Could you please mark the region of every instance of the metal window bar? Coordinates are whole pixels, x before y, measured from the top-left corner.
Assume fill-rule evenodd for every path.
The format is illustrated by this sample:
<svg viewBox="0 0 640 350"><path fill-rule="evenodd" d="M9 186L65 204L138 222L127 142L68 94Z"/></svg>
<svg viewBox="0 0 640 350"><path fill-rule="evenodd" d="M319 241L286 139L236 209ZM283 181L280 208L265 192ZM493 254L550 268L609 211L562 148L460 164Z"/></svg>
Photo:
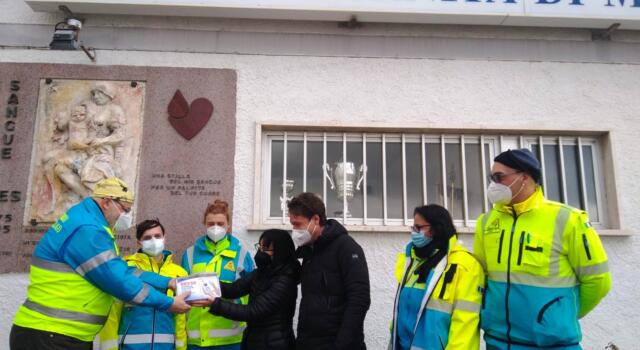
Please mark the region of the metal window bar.
<svg viewBox="0 0 640 350"><path fill-rule="evenodd" d="M388 214L387 209L387 184L386 161L386 134L382 133L382 153L383 187L383 225L387 225L387 218Z"/></svg>
<svg viewBox="0 0 640 350"><path fill-rule="evenodd" d="M577 139L578 150L579 170L579 178L581 186L581 206L583 210L587 211L588 202L588 198L586 188L586 182L584 168L584 162L582 146L582 140L580 136Z"/></svg>
<svg viewBox="0 0 640 350"><path fill-rule="evenodd" d="M543 190L547 190L546 178L545 169L544 145L544 144L542 136L538 136L539 155L540 159L541 168L542 184Z"/></svg>
<svg viewBox="0 0 640 350"><path fill-rule="evenodd" d="M589 146L593 161L594 182L596 195L596 203L598 215L598 222L603 223L605 222L604 210L603 205L605 203L599 203L599 199L603 198L601 196L600 179L596 170L600 168L599 164L599 158L594 145L589 145Z"/></svg>
<svg viewBox="0 0 640 350"><path fill-rule="evenodd" d="M366 148L367 140L367 134L363 132L362 137L363 141L362 145L363 159L364 172L363 185L363 224L367 226L367 178L368 174L367 167L367 151L366 153L367 147Z"/></svg>
<svg viewBox="0 0 640 350"><path fill-rule="evenodd" d="M467 190L466 167L466 160L465 143L465 139L463 134L460 137L461 150L462 172L463 196L463 215L464 225L468 227L468 204Z"/></svg>
<svg viewBox="0 0 640 350"><path fill-rule="evenodd" d="M423 199L423 204L427 204L428 202L427 191L427 181L426 160L425 147L426 147L424 134L422 134L421 137L421 157L422 173L422 177Z"/></svg>
<svg viewBox="0 0 640 350"><path fill-rule="evenodd" d="M561 190L562 196L562 201L564 204L568 204L568 199L566 187L566 175L564 157L562 138L560 135L558 138L558 155L560 159L560 172L562 191Z"/></svg>
<svg viewBox="0 0 640 350"><path fill-rule="evenodd" d="M403 194L402 192L403 198L403 222L406 227L408 225L407 214L407 190L406 181L407 183L406 174L406 137L403 132L401 140L402 144L401 143L402 169L402 188Z"/></svg>
<svg viewBox="0 0 640 350"><path fill-rule="evenodd" d="M487 186L487 178L485 160L487 155L485 153L485 147L484 135L480 135L480 148L481 166L482 180L483 204L484 212L488 212L489 208L488 209Z"/></svg>
<svg viewBox="0 0 640 350"><path fill-rule="evenodd" d="M302 191L306 193L307 185L307 132L304 132L303 135L303 182Z"/></svg>
<svg viewBox="0 0 640 350"><path fill-rule="evenodd" d="M326 202L327 200L327 184L326 177L324 174L325 170L324 166L325 168L327 165L327 134L325 131L323 134L323 170L322 168L323 174L323 201Z"/></svg>
<svg viewBox="0 0 640 350"><path fill-rule="evenodd" d="M281 203L282 209L282 224L286 224L286 208L285 203L287 196L286 192L287 174L287 149L288 133L284 131L283 150L283 169L282 192L282 199Z"/></svg>
<svg viewBox="0 0 640 350"><path fill-rule="evenodd" d="M342 212L343 216L343 224L347 224L347 186L346 167L347 161L347 137L346 133L343 133L343 156L342 154L343 162L343 187L342 191L343 201L343 208ZM352 183L353 188L350 190L355 191L355 183Z"/></svg>
<svg viewBox="0 0 640 350"><path fill-rule="evenodd" d="M525 142L524 140L524 136L520 135L518 139L519 143L519 148L524 148L525 146L524 147Z"/></svg>
<svg viewBox="0 0 640 350"><path fill-rule="evenodd" d="M448 202L447 188L446 171L446 166L445 143L445 138L444 134L440 134L441 156L441 161L442 181L443 201L445 209L449 209Z"/></svg>
<svg viewBox="0 0 640 350"><path fill-rule="evenodd" d="M584 138L578 137L576 139L578 150L580 193L581 206L586 210L589 204L589 195L587 190L586 175L585 152L591 152L594 162L597 162L596 149L591 144L589 150L582 150L586 143ZM465 146L469 138L464 135L460 135L463 184L463 218L465 227L470 224L469 216L469 205L466 160L467 154ZM387 134L382 134L383 197L383 225L401 223L396 220L389 220L388 215L388 194L387 187L386 150ZM446 148L446 134L440 134L440 141L442 161L441 165L442 177L442 197L445 208L449 208L451 204L447 189ZM481 134L479 138L483 193L483 205L486 212L489 208L486 191L487 181L486 157L491 156L485 151L486 136ZM563 200L566 204L568 200L566 182L567 184L563 145L569 142L565 136L557 136L557 142L558 148L557 152L560 158L560 170ZM405 226L409 219L407 209L407 173L406 134L402 134L403 208ZM422 195L424 202L428 203L427 182L426 135L420 134L423 191ZM282 198L286 199L287 172L288 162L288 143L292 133L284 132L280 134L283 138L283 155ZM303 191L307 190L307 183L308 147L309 133L305 132L302 134L303 144ZM534 137L538 142L542 176L542 186L546 188L545 160L544 151L545 141L542 134ZM365 172L363 182L363 224L367 225L371 222L368 217L367 206L368 195L367 190L367 172ZM363 164L366 168L367 156L367 133L362 133L362 144ZM327 150L328 134L322 132L323 142L323 165L327 162ZM347 134L343 132L343 159L347 160ZM343 197L343 219L346 224L348 220L346 210L347 209L346 196ZM600 179L596 175L596 198L600 198L602 190L599 185ZM525 136L519 136L519 143L521 147L525 147L529 144ZM323 175L323 199L327 197L327 179ZM286 223L287 208L283 206L281 219L282 223ZM596 203L598 215L604 219L601 203ZM498 137L499 145L504 145L504 134ZM269 161L268 169L272 165ZM345 195L346 188L342 188Z"/></svg>

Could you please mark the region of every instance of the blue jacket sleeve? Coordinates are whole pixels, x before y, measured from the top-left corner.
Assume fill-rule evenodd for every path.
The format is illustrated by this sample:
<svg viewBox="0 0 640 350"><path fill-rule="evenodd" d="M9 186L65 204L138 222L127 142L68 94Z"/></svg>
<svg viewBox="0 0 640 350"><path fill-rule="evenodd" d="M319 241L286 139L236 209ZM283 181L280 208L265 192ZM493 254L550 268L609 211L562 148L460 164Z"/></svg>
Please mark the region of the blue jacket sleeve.
<svg viewBox="0 0 640 350"><path fill-rule="evenodd" d="M152 307L163 311L168 309L173 303L172 298L165 295L148 286L140 279L133 274L126 262L114 252L114 239L103 229L96 226L85 226L71 237L61 252L61 258L88 281L103 291L123 301L143 306Z"/></svg>
<svg viewBox="0 0 640 350"><path fill-rule="evenodd" d="M255 269L254 261L250 253L248 251L245 257L243 263L242 261L243 271L240 272L240 276L243 277L251 272Z"/></svg>
<svg viewBox="0 0 640 350"><path fill-rule="evenodd" d="M154 272L146 271L141 270L133 266L129 266L128 272L132 274L137 277L144 282L156 288L161 289L167 289L171 278L160 275Z"/></svg>

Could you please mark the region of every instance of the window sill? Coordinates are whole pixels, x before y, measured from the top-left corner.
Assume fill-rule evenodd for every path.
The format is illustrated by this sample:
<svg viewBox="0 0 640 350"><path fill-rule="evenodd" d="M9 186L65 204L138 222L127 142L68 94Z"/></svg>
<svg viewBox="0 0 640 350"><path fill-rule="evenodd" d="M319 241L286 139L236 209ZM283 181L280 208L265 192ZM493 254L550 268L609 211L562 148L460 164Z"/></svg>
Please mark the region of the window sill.
<svg viewBox="0 0 640 350"><path fill-rule="evenodd" d="M407 233L408 228L403 226L376 226L354 225L347 225L346 227L349 232L360 233ZM247 231L260 232L269 229L276 229L291 230L291 225L287 224L253 224L247 227ZM617 229L596 229L600 236L631 236L634 234L631 230ZM470 227L460 227L457 232L465 235L474 234L476 228Z"/></svg>

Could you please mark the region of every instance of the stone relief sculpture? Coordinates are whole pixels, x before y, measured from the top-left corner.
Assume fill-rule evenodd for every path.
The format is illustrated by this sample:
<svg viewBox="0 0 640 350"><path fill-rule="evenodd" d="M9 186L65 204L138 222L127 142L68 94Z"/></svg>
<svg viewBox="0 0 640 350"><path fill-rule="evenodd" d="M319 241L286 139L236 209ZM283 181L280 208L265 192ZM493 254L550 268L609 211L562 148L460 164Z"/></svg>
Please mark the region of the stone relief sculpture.
<svg viewBox="0 0 640 350"><path fill-rule="evenodd" d="M35 136L34 153L31 175L29 216L25 221L52 222L71 205L91 193L96 183L107 177L116 176L121 177L130 183L135 183L142 127L144 84L138 83L134 86L128 82L70 80L58 80L50 83L41 83L38 111L38 128Z"/></svg>

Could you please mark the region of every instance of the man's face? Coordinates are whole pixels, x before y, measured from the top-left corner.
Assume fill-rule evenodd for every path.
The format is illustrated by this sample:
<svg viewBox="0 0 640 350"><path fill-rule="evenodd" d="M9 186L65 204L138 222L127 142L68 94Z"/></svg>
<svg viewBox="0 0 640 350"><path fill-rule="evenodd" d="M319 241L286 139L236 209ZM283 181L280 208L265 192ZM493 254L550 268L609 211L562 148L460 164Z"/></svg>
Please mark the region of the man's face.
<svg viewBox="0 0 640 350"><path fill-rule="evenodd" d="M523 174L522 172L507 166L503 164L495 161L491 169L491 180L497 183L512 187L517 187L511 185L520 180L517 178L521 178Z"/></svg>
<svg viewBox="0 0 640 350"><path fill-rule="evenodd" d="M114 225L120 215L121 214L130 212L132 208L132 203L129 203L121 201L105 198L104 203L106 210L103 210L106 219L110 226Z"/></svg>
<svg viewBox="0 0 640 350"><path fill-rule="evenodd" d="M293 227L293 229L307 229L309 225L310 221L310 220L305 217L301 215L299 215L289 214L290 222Z"/></svg>

